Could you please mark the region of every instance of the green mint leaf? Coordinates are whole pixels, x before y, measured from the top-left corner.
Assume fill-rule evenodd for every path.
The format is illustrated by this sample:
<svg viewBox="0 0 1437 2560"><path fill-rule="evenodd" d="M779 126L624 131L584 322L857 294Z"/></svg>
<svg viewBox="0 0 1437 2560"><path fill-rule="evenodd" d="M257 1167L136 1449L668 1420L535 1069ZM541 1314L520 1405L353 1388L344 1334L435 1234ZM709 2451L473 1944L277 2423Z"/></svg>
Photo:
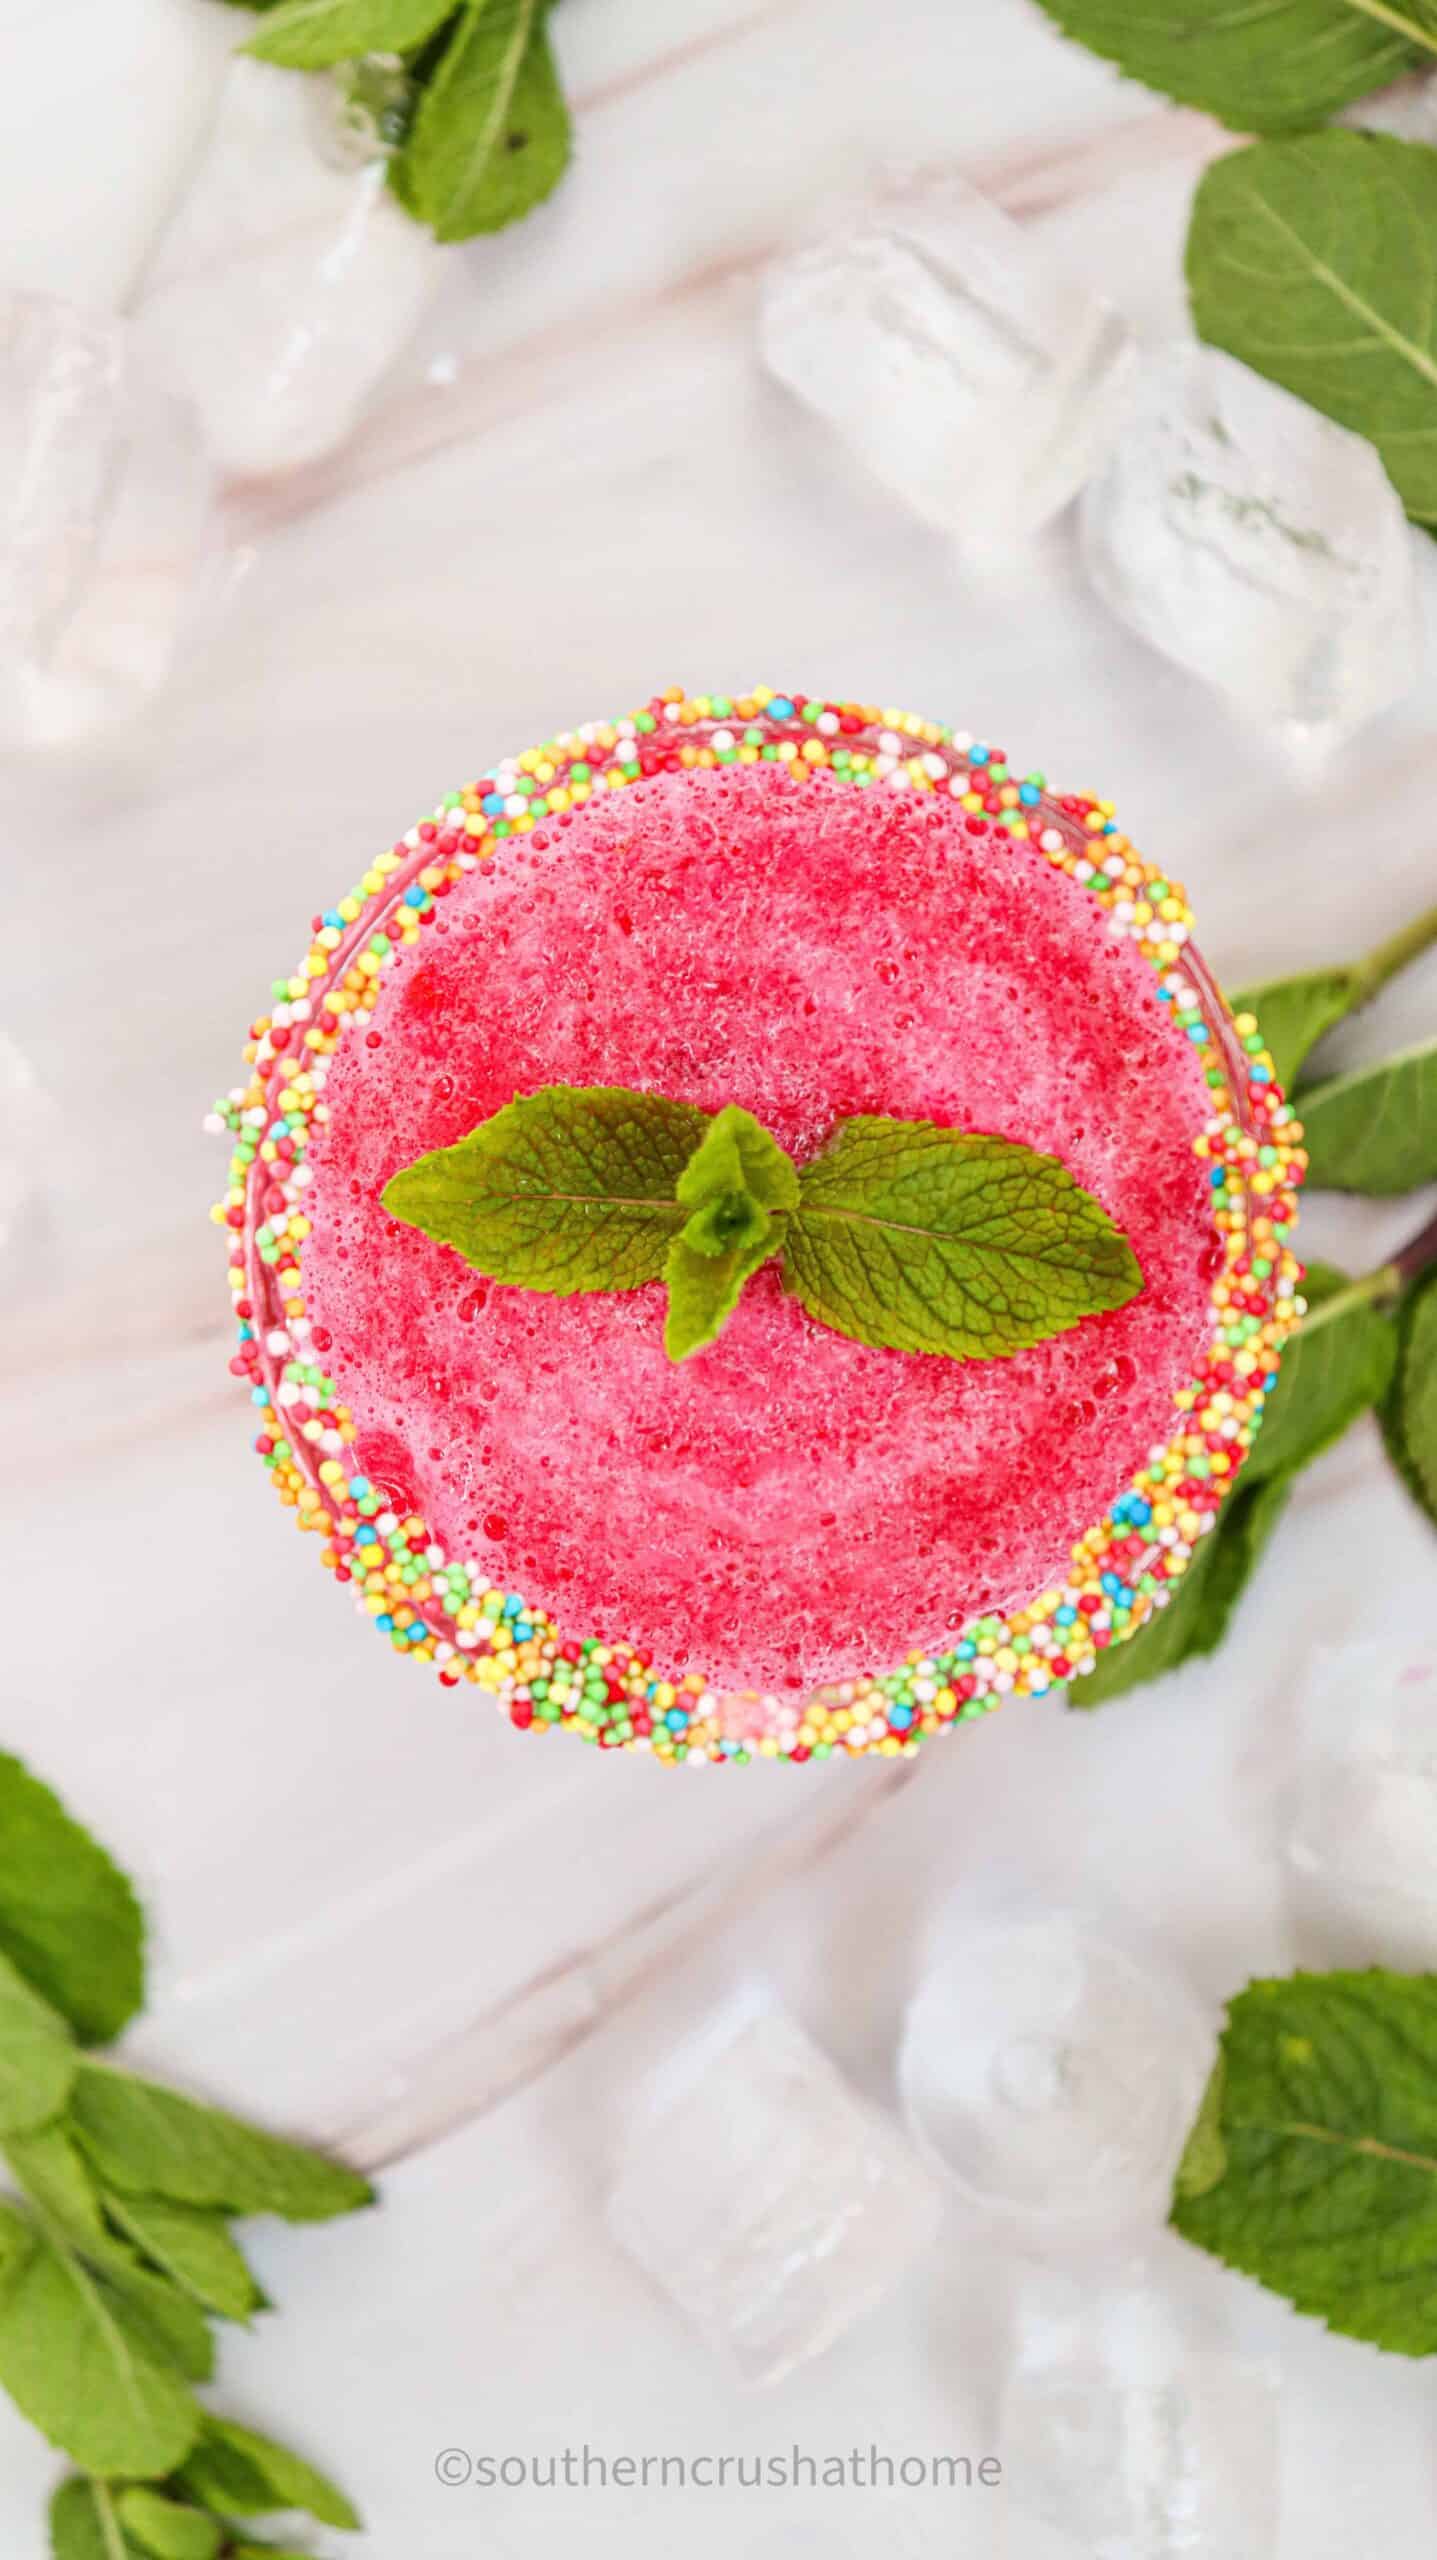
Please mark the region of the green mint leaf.
<svg viewBox="0 0 1437 2560"><path fill-rule="evenodd" d="M152 2333L130 2304L82 2265L78 2257L40 2233L31 2259L0 2297L0 2384L26 2419L81 2469L105 2477L160 2479L181 2463L200 2432L201 2411L178 2373L158 2354Z"/></svg>
<svg viewBox="0 0 1437 2560"><path fill-rule="evenodd" d="M30 2260L36 2246L36 2234L31 2220L0 2199L0 2294L4 2293Z"/></svg>
<svg viewBox="0 0 1437 2560"><path fill-rule="evenodd" d="M1206 2195L1227 2172L1227 2150L1222 2134L1222 2111L1225 2083L1225 2067L1221 2053L1210 2074L1200 2106L1175 2174L1175 2194L1183 2199Z"/></svg>
<svg viewBox="0 0 1437 2560"><path fill-rule="evenodd" d="M1216 2177L1176 2193L1171 2219L1183 2235L1342 2333L1412 2356L1437 2352L1437 1975L1410 1977L1374 1970L1255 1981L1231 2003L1222 2042L1223 2074L1216 2099L1208 2092L1209 2132L1224 2154Z"/></svg>
<svg viewBox="0 0 1437 2560"><path fill-rule="evenodd" d="M116 2256L122 2255L122 2244L113 2241L105 2221L100 2192L82 2156L63 2124L53 2123L27 2135L7 2137L4 2156L24 2194L48 2216L61 2225L68 2237L87 2254L101 2255L113 2245Z"/></svg>
<svg viewBox="0 0 1437 2560"><path fill-rule="evenodd" d="M1437 1040L1431 1040L1375 1064L1355 1068L1302 1089L1297 1103L1309 1156L1308 1182L1314 1187L1381 1196L1407 1192L1437 1177Z"/></svg>
<svg viewBox="0 0 1437 2560"><path fill-rule="evenodd" d="M70 2102L70 2126L102 2182L122 2194L157 2195L168 2201L236 2215L273 2214L296 2222L328 2219L373 2202L373 2191L363 2178L313 2151L261 2131L233 2117L151 2082L82 2061Z"/></svg>
<svg viewBox="0 0 1437 2560"><path fill-rule="evenodd" d="M1398 1313L1396 1362L1380 1417L1387 1451L1415 1500L1437 1526L1437 1269L1429 1270L1410 1292Z"/></svg>
<svg viewBox="0 0 1437 2560"><path fill-rule="evenodd" d="M99 2190L81 2154L62 2125L52 2125L33 2135L7 2140L4 2154L24 2194L36 2205L66 2243L128 2301L162 2360L174 2361L190 2381L207 2381L214 2368L214 2345L201 2307L186 2291L176 2289L165 2273L152 2271L106 2221Z"/></svg>
<svg viewBox="0 0 1437 2560"><path fill-rule="evenodd" d="M775 1138L751 1114L737 1106L727 1106L709 1122L674 1186L679 1204L691 1213L699 1213L741 1196L764 1212L789 1212L798 1205L800 1186L796 1167ZM719 1232L712 1246L700 1246L692 1214L684 1231L700 1250L725 1251L733 1244L756 1240L756 1228L744 1234Z"/></svg>
<svg viewBox="0 0 1437 2560"><path fill-rule="evenodd" d="M47 2123L59 2114L68 2098L78 2064L73 2038L64 2020L30 1988L19 1972L0 1956L0 2135L22 2134Z"/></svg>
<svg viewBox="0 0 1437 2560"><path fill-rule="evenodd" d="M126 2538L152 2560L216 2560L225 2540L221 2524L212 2516L178 2504L153 2489L134 2487L121 2490L116 2499L117 2514Z"/></svg>
<svg viewBox="0 0 1437 2560"><path fill-rule="evenodd" d="M716 1255L693 1248L683 1236L674 1240L664 1268L669 1297L663 1344L669 1359L677 1364L713 1341L733 1311L748 1279L782 1248L783 1232L777 1221L765 1217L765 1230L755 1242Z"/></svg>
<svg viewBox="0 0 1437 2560"><path fill-rule="evenodd" d="M1367 1299L1348 1297L1348 1276L1333 1267L1316 1263L1308 1269L1302 1288L1310 1311L1295 1335L1290 1338L1240 1482L1247 1485L1306 1466L1343 1435L1361 1413L1376 1405L1387 1391L1397 1353L1397 1331L1390 1315Z"/></svg>
<svg viewBox="0 0 1437 2560"><path fill-rule="evenodd" d="M544 26L543 0L470 0L418 102L407 144L395 163L394 182L403 204L446 242L494 231L524 215L552 192L568 164L572 145L569 119Z"/></svg>
<svg viewBox="0 0 1437 2560"><path fill-rule="evenodd" d="M209 2312L233 2322L246 2323L265 2299L221 2214L174 2204L149 2195L124 2197L106 2193L105 2209L120 2230L169 2282Z"/></svg>
<svg viewBox="0 0 1437 2560"><path fill-rule="evenodd" d="M38 1993L66 2016L83 2042L111 2042L144 2004L143 1918L131 1885L99 1844L73 1820L53 1794L12 1757L0 1753L0 1948Z"/></svg>
<svg viewBox="0 0 1437 2560"><path fill-rule="evenodd" d="M1187 274L1193 317L1200 334L1374 443L1411 517L1437 525L1437 151L1387 136L1335 129L1239 150L1210 166L1198 188L1187 246ZM1243 43L1247 21L1234 20L1235 41Z"/></svg>
<svg viewBox="0 0 1437 2560"><path fill-rule="evenodd" d="M1363 990L1356 971L1335 967L1263 983L1233 995L1230 1000L1233 1013L1251 1012L1255 1017L1274 1063L1277 1079L1289 1093L1306 1058L1319 1040L1354 1008Z"/></svg>
<svg viewBox="0 0 1437 2560"><path fill-rule="evenodd" d="M671 1240L685 1221L675 1188L707 1125L707 1115L691 1106L617 1088L559 1087L514 1101L452 1147L433 1152L392 1177L382 1195L389 1214L457 1250L472 1267L497 1282L561 1295L635 1288L662 1275Z"/></svg>
<svg viewBox="0 0 1437 2560"><path fill-rule="evenodd" d="M1289 1497L1293 1478L1287 1475L1249 1483L1244 1476L1219 1513L1215 1527L1203 1537L1172 1599L1131 1637L1103 1653L1095 1669L1070 1683L1067 1703L1074 1709L1091 1710L1217 1650Z"/></svg>
<svg viewBox="0 0 1437 2560"><path fill-rule="evenodd" d="M243 49L267 61L309 71L354 59L371 52L401 53L425 40L448 14L454 0L283 0L267 14L264 26Z"/></svg>
<svg viewBox="0 0 1437 2560"><path fill-rule="evenodd" d="M825 1151L800 1172L800 1204L789 1220L783 1267L784 1286L819 1321L870 1346L971 1358L1001 1358L1129 1301L1144 1285L1135 1255L1100 1205L1058 1161L1009 1140L914 1122L862 1116L840 1123Z"/></svg>
<svg viewBox="0 0 1437 2560"><path fill-rule="evenodd" d="M664 1272L670 1296L664 1337L667 1356L677 1363L712 1342L733 1310L748 1278L783 1248L786 1216L800 1197L797 1171L787 1154L751 1114L731 1105L714 1117L677 1182L677 1200L690 1214L669 1249Z"/></svg>
<svg viewBox="0 0 1437 2560"><path fill-rule="evenodd" d="M359 2531L360 2517L344 2493L321 2472L286 2447L258 2433L222 2419L207 2417L201 2439L176 2478L186 2493L218 2514L248 2516L301 2511L338 2530Z"/></svg>
<svg viewBox="0 0 1437 2560"><path fill-rule="evenodd" d="M1149 86L1185 104L1203 109L1243 133L1303 131L1430 57L1436 19L1427 0L1397 0L1377 12L1367 0L1250 0L1240 9L1208 9L1187 0L1040 0L1063 32Z"/></svg>
<svg viewBox="0 0 1437 2560"><path fill-rule="evenodd" d="M108 2527L114 2516L103 2518L101 2502L110 2496L102 2484L72 2476L56 2490L49 2508L50 2548L53 2560L116 2560L116 2536Z"/></svg>

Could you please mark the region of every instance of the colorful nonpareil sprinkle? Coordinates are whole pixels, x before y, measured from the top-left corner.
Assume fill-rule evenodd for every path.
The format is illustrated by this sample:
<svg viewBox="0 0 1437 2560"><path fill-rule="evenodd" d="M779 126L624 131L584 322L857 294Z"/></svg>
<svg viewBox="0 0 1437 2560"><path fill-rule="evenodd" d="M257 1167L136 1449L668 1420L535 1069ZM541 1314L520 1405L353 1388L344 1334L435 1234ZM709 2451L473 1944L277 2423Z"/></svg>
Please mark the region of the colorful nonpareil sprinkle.
<svg viewBox="0 0 1437 2560"><path fill-rule="evenodd" d="M239 1343L230 1367L252 1396L258 1450L282 1502L320 1541L321 1558L395 1650L488 1691L518 1728L568 1730L604 1748L640 1749L665 1762L911 1755L925 1736L1077 1677L1169 1599L1239 1470L1303 1301L1291 1236L1304 1160L1300 1130L1251 1015L1230 1016L1190 941L1191 917L1181 888L1136 854L1105 801L1051 792L1042 773L1016 773L998 747L898 710L756 690L735 700L668 690L628 719L583 725L497 766L376 858L352 891L314 919L310 950L249 1031L246 1080L220 1104L212 1125L233 1134L230 1186L213 1215L227 1229ZM860 789L949 795L976 837L998 829L1081 884L1155 971L1161 996L1201 1056L1212 1108L1195 1150L1209 1167L1216 1256L1210 1342L1199 1374L1177 1393L1174 1432L1073 1548L1068 1580L1007 1615L972 1619L944 1651L911 1655L894 1669L797 1697L719 1691L697 1670L665 1679L629 1644L565 1630L435 1541L422 1517L397 1514L357 1468L354 1425L324 1368L329 1342L306 1311L303 1259L311 1135L325 1120L328 1064L342 1040L363 1037L385 969L423 936L456 882L541 822L663 771L762 762L783 766L796 789L821 773Z"/></svg>

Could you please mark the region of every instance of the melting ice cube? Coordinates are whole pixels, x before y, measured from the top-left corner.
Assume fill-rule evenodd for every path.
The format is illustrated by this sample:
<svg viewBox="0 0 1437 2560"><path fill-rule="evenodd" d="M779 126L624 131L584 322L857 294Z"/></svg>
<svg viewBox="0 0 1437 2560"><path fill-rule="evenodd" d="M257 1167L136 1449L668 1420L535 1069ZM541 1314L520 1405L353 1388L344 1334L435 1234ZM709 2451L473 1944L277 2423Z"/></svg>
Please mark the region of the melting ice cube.
<svg viewBox="0 0 1437 2560"><path fill-rule="evenodd" d="M759 339L768 368L826 421L902 499L951 535L980 543L1030 533L1068 502L1093 466L1111 429L1130 350L1127 328L1115 312L1052 268L1038 244L975 189L953 176L893 187L769 270L762 296Z"/></svg>
<svg viewBox="0 0 1437 2560"><path fill-rule="evenodd" d="M1374 447L1216 348L1175 343L1146 359L1123 432L1082 498L1082 542L1088 573L1110 610L1159 651L1231 694L1254 720L1301 738L1338 740L1407 691L1416 671L1421 632L1413 534Z"/></svg>

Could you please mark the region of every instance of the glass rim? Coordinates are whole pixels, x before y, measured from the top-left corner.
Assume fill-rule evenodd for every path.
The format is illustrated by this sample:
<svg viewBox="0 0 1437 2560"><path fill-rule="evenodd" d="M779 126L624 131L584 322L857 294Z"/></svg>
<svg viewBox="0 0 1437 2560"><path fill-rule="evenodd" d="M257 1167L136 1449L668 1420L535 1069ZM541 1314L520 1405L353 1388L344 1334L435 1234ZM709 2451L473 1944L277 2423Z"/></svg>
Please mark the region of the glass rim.
<svg viewBox="0 0 1437 2560"><path fill-rule="evenodd" d="M656 1673L623 1638L584 1637L620 1664L635 1699L683 1684L683 1747L632 1731L613 1740L669 1761L911 1754L929 1733L988 1712L1010 1694L1039 1694L1083 1675L1171 1598L1237 1473L1300 1303L1286 1225L1268 1211L1301 1177L1300 1134L1254 1026L1244 1032L1190 936L1190 914L1178 886L1135 853L1105 802L1051 792L1040 775L1015 782L1005 761L970 735L902 713L758 690L738 701L671 690L628 721L592 723L504 761L410 832L329 915L284 1001L253 1027L250 1082L219 1105L220 1124L242 1134L229 1194L215 1214L231 1228L231 1283L246 1306L239 1362L267 1416L257 1444L302 1524L323 1530L326 1562L353 1582L356 1550L393 1536L399 1522L342 1463L349 1419L332 1382L300 1355L309 1330L302 1310L303 1162L284 1167L244 1151L243 1132L274 1124L278 1102L318 1105L331 1052L369 1013L390 952L419 937L419 913L538 809L591 796L573 774L615 773L619 789L680 763L756 762L763 755L852 783L950 794L984 827L1003 830L1078 879L1153 964L1189 1035L1207 1054L1212 1110L1196 1148L1213 1156L1214 1230L1224 1247L1211 1302L1218 1351L1179 1393L1175 1435L1072 1547L1073 1576L1021 1606L972 1618L938 1649L915 1648L897 1669L787 1694L712 1686L696 1672ZM446 1686L472 1679L521 1727L536 1722L521 1666L503 1664L493 1617L483 1633L430 1591L403 1618L360 1602L404 1653L435 1664ZM1175 1451L1184 1466L1176 1535L1149 1494ZM314 1036L316 1008L359 975L361 990L333 1035ZM1208 1449L1191 1448L1196 1399L1211 1393L1228 1399ZM521 1601L521 1624L557 1647L574 1639ZM408 1544L434 1553L426 1522L413 1513L404 1522ZM1237 1324L1229 1323L1235 1271L1245 1280ZM296 1079L291 1042L315 1053ZM557 778L533 790L535 765Z"/></svg>

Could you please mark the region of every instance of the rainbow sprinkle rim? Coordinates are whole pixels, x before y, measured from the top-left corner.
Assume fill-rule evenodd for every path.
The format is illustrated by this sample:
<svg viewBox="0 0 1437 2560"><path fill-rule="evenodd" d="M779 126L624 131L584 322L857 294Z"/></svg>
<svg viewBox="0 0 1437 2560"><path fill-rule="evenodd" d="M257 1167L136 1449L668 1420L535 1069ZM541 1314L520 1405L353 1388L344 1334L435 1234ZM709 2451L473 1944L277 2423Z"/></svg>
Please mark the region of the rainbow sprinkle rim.
<svg viewBox="0 0 1437 2560"><path fill-rule="evenodd" d="M628 719L586 724L498 765L374 860L353 891L314 921L312 945L296 973L275 983L273 1010L250 1025L247 1082L232 1091L205 1125L234 1135L229 1189L211 1214L228 1230L239 1343L230 1370L247 1383L259 1424L255 1445L284 1504L322 1541L321 1558L397 1652L434 1665L443 1684L478 1684L521 1730L565 1729L601 1747L643 1751L666 1763L911 1755L924 1737L1080 1675L1169 1600L1251 1446L1285 1338L1301 1317L1301 1269L1289 1242L1305 1160L1298 1126L1251 1014L1232 1017L1189 939L1192 919L1181 888L1135 854L1106 801L1050 793L1041 774L1014 777L999 749L913 714L757 688L736 700L668 689ZM1211 1167L1213 1223L1224 1255L1212 1289L1213 1337L1198 1377L1176 1393L1177 1429L1073 1549L1070 1578L1010 1615L974 1619L945 1652L910 1655L893 1673L830 1685L802 1700L714 1690L697 1671L668 1682L625 1643L567 1637L542 1614L442 1550L418 1515L396 1516L352 1464L355 1426L323 1369L301 1292L309 1131L324 1120L327 1059L373 1008L384 967L421 937L456 880L541 820L665 770L765 760L785 764L797 785L821 771L857 787L949 793L975 836L999 827L1080 881L1153 967L1177 1022L1204 1054L1213 1112L1194 1146Z"/></svg>

